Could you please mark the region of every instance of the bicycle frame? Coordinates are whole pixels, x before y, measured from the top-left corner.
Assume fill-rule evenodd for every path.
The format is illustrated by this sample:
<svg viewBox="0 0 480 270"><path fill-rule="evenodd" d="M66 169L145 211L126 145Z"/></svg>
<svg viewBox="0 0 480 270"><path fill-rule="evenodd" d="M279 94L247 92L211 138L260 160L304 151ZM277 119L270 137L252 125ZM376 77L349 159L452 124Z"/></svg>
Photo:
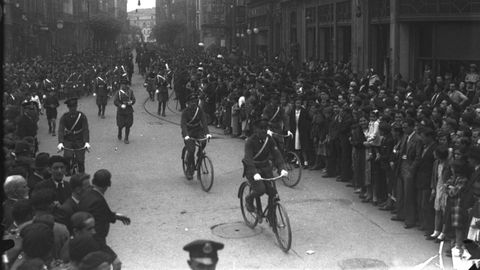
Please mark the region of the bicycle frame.
<svg viewBox="0 0 480 270"><path fill-rule="evenodd" d="M257 203L257 214L259 215L260 219L260 224L262 218L266 218L268 221L270 226L273 227L273 225L274 219L270 219L271 215L275 211L274 207L276 202L280 201L280 199L277 190L275 181L283 177L273 177L275 178L266 179L262 179L260 180L268 181L272 182L272 186L276 194L272 195L271 195L267 193L268 198L267 205L264 209L262 209L261 196L256 198L255 199Z"/></svg>

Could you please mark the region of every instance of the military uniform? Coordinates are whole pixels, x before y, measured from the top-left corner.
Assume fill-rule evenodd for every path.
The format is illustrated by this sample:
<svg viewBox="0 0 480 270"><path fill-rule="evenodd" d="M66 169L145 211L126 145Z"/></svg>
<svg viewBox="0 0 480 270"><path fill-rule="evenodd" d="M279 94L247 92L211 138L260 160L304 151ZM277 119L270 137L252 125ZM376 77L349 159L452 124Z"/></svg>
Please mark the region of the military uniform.
<svg viewBox="0 0 480 270"><path fill-rule="evenodd" d="M16 134L20 140L26 137L30 137L34 138L35 146L35 154L38 150L37 132L38 130L38 115L36 115L33 102L27 102L22 105L24 113L18 118L17 123L17 127Z"/></svg>
<svg viewBox="0 0 480 270"><path fill-rule="evenodd" d="M51 133L54 137L55 135L56 124L57 112L57 108L59 107L59 103L58 99L55 94L53 92L49 93L44 102L44 105L46 113L48 123L49 127L49 133Z"/></svg>
<svg viewBox="0 0 480 270"><path fill-rule="evenodd" d="M283 159L274 139L267 135L264 140L256 134L252 134L247 140L245 146L245 155L242 161L244 165L244 175L251 185L252 191L251 198L258 197L266 193L273 196L276 192L268 181L254 181L253 176L258 173L264 178L273 178L273 165L279 169L280 170L285 170ZM273 164L270 159L273 158Z"/></svg>
<svg viewBox="0 0 480 270"><path fill-rule="evenodd" d="M158 99L158 114L162 113L162 116L165 116L165 112L166 106L168 99L168 83L166 79L167 78L165 78L159 74L156 77L157 101ZM163 104L163 109L162 107Z"/></svg>
<svg viewBox="0 0 480 270"><path fill-rule="evenodd" d="M188 107L182 112L181 121L181 128L182 136L184 139L187 135L192 138L202 138L209 134L209 131L204 111L197 105L192 107ZM190 164L189 168L189 172L191 172L194 162L195 142L191 140L184 140L185 145L187 148L188 154L188 158L187 162ZM199 151L203 151L206 143L202 141ZM190 97L190 99L194 99L197 97Z"/></svg>
<svg viewBox="0 0 480 270"><path fill-rule="evenodd" d="M60 118L58 132L58 142L64 145L64 147L71 149L78 149L83 148L85 144L89 142L89 130L88 121L86 115L83 113L75 110L74 112L71 111L67 112ZM85 172L85 168L84 164L85 160L85 149L81 149L83 150L76 151L76 158L79 164L79 172L83 173ZM68 160L72 159L73 155L72 151L64 151L64 157ZM73 98L74 99L68 99L65 104L72 106L77 103L77 99ZM68 170L71 168L67 168Z"/></svg>
<svg viewBox="0 0 480 270"><path fill-rule="evenodd" d="M267 104L264 108L262 115L262 118L268 120L269 128L272 131L279 134L283 134L284 130L290 131L290 125L289 117L285 113L281 105L274 106L273 104ZM279 148L280 149L284 149L284 145L283 138L275 137L275 140Z"/></svg>
<svg viewBox="0 0 480 270"><path fill-rule="evenodd" d="M108 99L108 94L109 92L107 86L106 80L100 76L98 76L95 80L95 85L96 103L98 107L98 116L100 116L104 119L105 111Z"/></svg>
<svg viewBox="0 0 480 270"><path fill-rule="evenodd" d="M129 143L128 139L130 130L130 128L133 124L133 106L136 100L132 90L124 84L121 87L119 91L115 94L114 101L115 106L117 106L117 114L116 118L118 129L118 139L121 140L122 138L122 130L125 126L125 143L127 144Z"/></svg>

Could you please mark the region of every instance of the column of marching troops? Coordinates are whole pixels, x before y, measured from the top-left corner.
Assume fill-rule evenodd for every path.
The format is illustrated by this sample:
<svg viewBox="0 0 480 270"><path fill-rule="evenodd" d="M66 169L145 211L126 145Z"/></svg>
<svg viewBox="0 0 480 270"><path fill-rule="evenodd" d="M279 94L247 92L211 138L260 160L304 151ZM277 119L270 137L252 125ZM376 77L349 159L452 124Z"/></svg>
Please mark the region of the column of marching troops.
<svg viewBox="0 0 480 270"><path fill-rule="evenodd" d="M260 118L267 118L273 131L294 135L284 146L298 152L302 159L297 165L313 171L323 170L314 181L327 181L332 178L353 188L353 194L358 195L361 201L392 213L391 220L404 222L405 229L416 227L424 232L426 239L451 243L453 255L458 256L469 246L464 240L469 238L474 244L480 241L480 98L480 77L475 63L470 63L444 71L434 71L427 65L421 77L416 81L405 81L399 73L387 86L387 80L371 68L360 74L354 73L348 63L333 63L313 60L299 63L280 55L271 60L246 58L234 52L218 51L207 52L200 48L167 50L156 50L142 46L136 48L137 62L150 98L158 101L158 115L165 116L169 87L173 89L175 99L169 102L170 109L184 110L187 96L194 92L200 96L200 105L208 116L209 124L222 129L226 135L243 139L250 135L252 122ZM20 113L6 111L6 128L17 138L23 135L23 143L17 145L5 138L9 160L13 165L7 175L22 175L29 180L27 161L35 151L35 134L18 134L17 125L29 120L35 123L42 97L31 95ZM108 74L131 77L132 59L127 51L126 63L120 61L98 70L93 81L99 107L99 117L104 114L104 97L114 85L112 81L123 85L129 80L111 78ZM13 104L24 80L12 80L17 86L9 89L3 104ZM109 187L108 173L102 171L92 178L98 189ZM38 163L32 175L45 173L55 162L42 161L37 154ZM128 126L129 118L119 121L119 140L124 126ZM22 65L6 66L22 75ZM133 100L129 97L115 105L126 105ZM36 85L49 83L44 76ZM118 219L127 222L120 214ZM64 90L62 94L72 93ZM22 151L27 153L23 158Z"/></svg>
<svg viewBox="0 0 480 270"><path fill-rule="evenodd" d="M4 115L4 135L3 140L4 162L4 192L2 228L4 229L4 238L14 240L14 246L3 255L3 267L10 269L104 269L112 264L115 269L121 269L121 262L115 253L106 243L110 223L120 221L127 225L131 222L129 218L111 211L103 195L111 184L111 173L105 169L97 171L92 178L85 173L84 160L84 150L79 152L76 159L79 160L79 173L72 176L68 176L71 156L65 151L64 157L43 152L38 154L38 145L42 142L37 139L38 126L43 114L49 127L48 133L52 136L58 136L59 146L73 148L89 147L89 136L88 123L85 115L77 110L77 99L94 94L98 109L98 116L103 119L108 98L113 97L119 109L123 101L117 97L120 91L128 91L133 71L133 57L130 50L120 50L110 54L87 51L80 54L69 54L49 59L38 57L17 62L4 64L4 97L3 101ZM57 109L63 99L69 110L60 119L57 127ZM71 178L66 181L66 175Z"/></svg>

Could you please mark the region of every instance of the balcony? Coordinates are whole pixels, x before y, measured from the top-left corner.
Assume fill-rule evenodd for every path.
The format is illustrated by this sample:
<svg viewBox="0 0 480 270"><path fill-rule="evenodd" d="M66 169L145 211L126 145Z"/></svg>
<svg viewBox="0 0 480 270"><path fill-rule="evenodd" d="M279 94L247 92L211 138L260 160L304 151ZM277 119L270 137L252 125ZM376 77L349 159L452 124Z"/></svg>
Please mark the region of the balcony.
<svg viewBox="0 0 480 270"><path fill-rule="evenodd" d="M443 19L447 19L451 18L463 20L471 20L472 18L480 20L480 1L476 0L400 0L399 15L399 19L418 19L422 20Z"/></svg>

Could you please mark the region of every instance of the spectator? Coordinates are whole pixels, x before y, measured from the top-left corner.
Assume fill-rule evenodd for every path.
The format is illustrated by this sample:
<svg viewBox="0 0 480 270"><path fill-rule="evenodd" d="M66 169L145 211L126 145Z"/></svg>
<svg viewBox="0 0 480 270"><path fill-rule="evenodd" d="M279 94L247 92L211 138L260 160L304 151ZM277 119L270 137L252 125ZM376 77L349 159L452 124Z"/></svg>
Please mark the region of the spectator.
<svg viewBox="0 0 480 270"><path fill-rule="evenodd" d="M71 176L70 181L69 181L72 191L71 197L67 198L63 204L59 206L59 212L63 215L59 218L59 222L67 226L71 234L72 232L72 225L70 221L71 216L78 211L78 205L80 201L81 197L90 187L90 175L82 173Z"/></svg>
<svg viewBox="0 0 480 270"><path fill-rule="evenodd" d="M9 228L13 224L13 220L12 215L13 205L19 200L24 199L28 199L28 194L29 190L26 179L19 175L14 175L6 178L4 185L4 191L7 199L3 203L3 219L2 224L5 228Z"/></svg>
<svg viewBox="0 0 480 270"><path fill-rule="evenodd" d="M65 181L65 175L67 164L67 160L63 157L57 155L49 157L49 169L52 175L50 179L47 179L37 184L35 188L47 188L52 189L55 193L55 199L59 204L63 204L67 198L71 197L72 190L69 182Z"/></svg>
<svg viewBox="0 0 480 270"><path fill-rule="evenodd" d="M81 270L107 270L111 269L111 256L107 253L101 251L98 251L90 253L83 258L79 265L78 269Z"/></svg>
<svg viewBox="0 0 480 270"><path fill-rule="evenodd" d="M35 164L33 174L30 175L27 181L28 182L28 186L30 190L30 195L33 190L37 184L45 180L46 179L50 178L50 174L48 170L49 166L49 159L50 155L47 153L41 152L43 153L38 153L35 159Z"/></svg>
<svg viewBox="0 0 480 270"><path fill-rule="evenodd" d="M16 270L25 263L30 264L35 264L42 262L45 266L49 265L52 261L52 253L54 245L54 236L52 228L45 224L41 223L28 224L21 232L22 244L22 252L15 261L12 266L10 270ZM35 259L35 262L30 262Z"/></svg>

